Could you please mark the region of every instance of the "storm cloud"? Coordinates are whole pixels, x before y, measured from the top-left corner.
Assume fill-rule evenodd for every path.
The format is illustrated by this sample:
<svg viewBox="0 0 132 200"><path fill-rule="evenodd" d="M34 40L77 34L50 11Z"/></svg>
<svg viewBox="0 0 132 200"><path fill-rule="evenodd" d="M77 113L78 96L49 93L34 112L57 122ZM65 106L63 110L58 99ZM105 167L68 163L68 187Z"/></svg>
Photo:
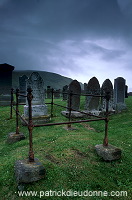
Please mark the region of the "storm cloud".
<svg viewBox="0 0 132 200"><path fill-rule="evenodd" d="M96 76L101 84L106 78L108 78L112 81L119 76L121 76L125 78L130 91L132 91L132 85L131 81L132 71L132 14L132 0L50 0L0 0L0 63L8 63L15 66L16 70L24 69L40 70L53 72L76 79L82 83L87 82L92 76Z"/></svg>

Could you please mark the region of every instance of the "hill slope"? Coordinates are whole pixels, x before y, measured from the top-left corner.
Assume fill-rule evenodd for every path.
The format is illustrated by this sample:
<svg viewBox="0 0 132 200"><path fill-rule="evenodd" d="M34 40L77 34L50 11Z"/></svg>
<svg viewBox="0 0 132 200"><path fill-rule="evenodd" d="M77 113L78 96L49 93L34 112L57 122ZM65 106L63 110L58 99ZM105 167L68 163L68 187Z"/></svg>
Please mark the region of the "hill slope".
<svg viewBox="0 0 132 200"><path fill-rule="evenodd" d="M19 77L23 75L26 75L28 77L30 76L32 72L38 72L43 79L44 81L44 87L47 88L47 86L50 86L55 89L62 89L64 85L69 85L72 80L71 78L65 77L58 74L44 71L27 70L26 70L21 70L23 71L13 71L12 77L13 79L13 83L12 81L13 88L17 88L19 85Z"/></svg>

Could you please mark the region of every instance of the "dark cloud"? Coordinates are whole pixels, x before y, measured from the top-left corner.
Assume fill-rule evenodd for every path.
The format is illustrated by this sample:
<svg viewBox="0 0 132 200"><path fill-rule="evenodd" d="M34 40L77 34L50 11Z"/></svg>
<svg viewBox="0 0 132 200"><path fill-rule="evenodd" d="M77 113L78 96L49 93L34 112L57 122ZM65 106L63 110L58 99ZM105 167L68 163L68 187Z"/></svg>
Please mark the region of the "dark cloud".
<svg viewBox="0 0 132 200"><path fill-rule="evenodd" d="M104 77L113 79L120 75L127 79L129 85L132 88L130 81L130 72L132 69L131 65L132 41L131 35L132 35L132 0L52 0L0 0L0 43L1 47L0 52L0 63L6 62L13 65L18 69L37 69L51 71L67 76L80 78L80 81L85 82L93 75L98 77L99 79L103 79ZM109 77L106 77L107 73L107 69L109 69Z"/></svg>

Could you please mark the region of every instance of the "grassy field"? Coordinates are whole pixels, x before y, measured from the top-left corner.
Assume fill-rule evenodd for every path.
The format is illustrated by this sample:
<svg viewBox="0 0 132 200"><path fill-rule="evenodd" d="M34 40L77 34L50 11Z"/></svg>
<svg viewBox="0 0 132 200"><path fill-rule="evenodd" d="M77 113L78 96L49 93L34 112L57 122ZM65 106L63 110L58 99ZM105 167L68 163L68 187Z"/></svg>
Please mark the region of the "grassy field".
<svg viewBox="0 0 132 200"><path fill-rule="evenodd" d="M0 182L0 200L4 200L43 199L63 200L61 199L91 200L118 199L123 200L132 199L132 96L125 100L127 105L127 110L119 114L111 115L109 123L109 143L122 149L122 156L120 160L109 162L103 161L96 153L94 147L97 144L101 144L104 137L104 121L77 124L71 125L76 128L76 130L68 131L64 129L65 125L45 127L37 127L33 129L33 145L35 157L39 159L46 169L46 177L40 181L25 185L23 189L25 191L35 191L34 195L30 194L27 197L25 192L21 197L16 183L14 173L14 164L16 160L25 159L28 155L29 146L28 141L28 128L20 125L20 132L24 132L26 139L13 144L7 144L6 141L8 133L15 132L15 113L13 113L13 119L9 120L10 112L10 107L1 107L0 110ZM57 191L79 191L81 195L81 191L91 191L90 196L79 196L74 197L68 196L54 196L48 197L44 196L40 198L40 193L42 196L44 191ZM50 122L57 122L68 121L60 113L62 108L54 106L54 117ZM99 196L91 196L95 191L106 191L110 194L112 190L115 191L111 194L117 196ZM54 101L62 105L66 105L66 102L59 100ZM127 191L127 197L125 197L122 191ZM82 101L81 105L83 108L84 101ZM23 111L23 107L21 106L21 114ZM50 104L49 106L49 114L50 112Z"/></svg>

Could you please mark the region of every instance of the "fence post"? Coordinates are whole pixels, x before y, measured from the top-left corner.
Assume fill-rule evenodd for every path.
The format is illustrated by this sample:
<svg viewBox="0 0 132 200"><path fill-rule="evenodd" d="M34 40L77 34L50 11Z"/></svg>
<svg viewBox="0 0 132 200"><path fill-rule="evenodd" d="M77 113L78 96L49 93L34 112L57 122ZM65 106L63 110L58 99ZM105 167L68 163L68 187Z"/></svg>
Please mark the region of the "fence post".
<svg viewBox="0 0 132 200"><path fill-rule="evenodd" d="M105 136L103 142L103 146L108 146L108 129L109 115L109 108L108 110L109 106L110 94L110 92L106 92L105 98L106 100L106 111L105 124Z"/></svg>
<svg viewBox="0 0 132 200"><path fill-rule="evenodd" d="M54 89L52 87L52 92L51 105L51 117L53 117L53 106L54 94Z"/></svg>
<svg viewBox="0 0 132 200"><path fill-rule="evenodd" d="M18 108L19 102L18 103L19 99L18 101L19 93L19 89L17 87L16 92L16 134L19 134L19 121L18 123L19 118L18 114L19 110Z"/></svg>
<svg viewBox="0 0 132 200"><path fill-rule="evenodd" d="M10 111L10 119L12 119L12 109L14 97L13 99L13 93L14 89L12 87L11 89L11 98Z"/></svg>
<svg viewBox="0 0 132 200"><path fill-rule="evenodd" d="M27 88L27 93L28 91L27 98L28 103L29 115L28 123L29 137L29 162L34 162L34 155L33 148L32 133L33 128L32 117L32 101L33 97L32 93L32 89L30 88L31 87Z"/></svg>

